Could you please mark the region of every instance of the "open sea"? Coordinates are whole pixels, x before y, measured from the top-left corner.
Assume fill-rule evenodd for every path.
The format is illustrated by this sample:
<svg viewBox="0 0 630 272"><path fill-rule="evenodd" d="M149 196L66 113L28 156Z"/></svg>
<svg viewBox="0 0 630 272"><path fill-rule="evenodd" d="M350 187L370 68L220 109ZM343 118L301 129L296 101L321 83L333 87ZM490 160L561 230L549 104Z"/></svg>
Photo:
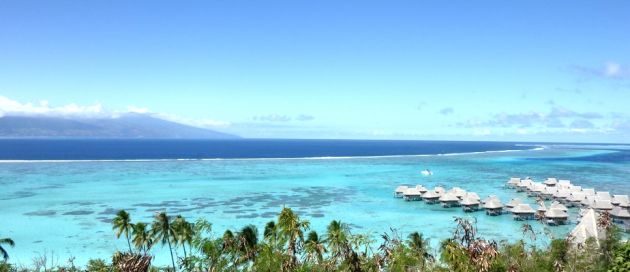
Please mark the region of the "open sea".
<svg viewBox="0 0 630 272"><path fill-rule="evenodd" d="M517 196L533 204L534 200L503 186L510 177L530 177L539 181L549 177L569 179L575 184L614 194L630 194L630 147L624 145L549 144L493 142L387 141L314 140L40 140L2 139L0 145L0 237L11 237L17 245L8 249L11 263L31 265L33 257L47 254L63 265L69 257L75 257L75 264L84 265L90 257L109 259L114 251L128 248L125 240L115 238L110 221L119 209L129 210L133 221L151 222L155 212L165 210L171 215L181 214L192 221L202 216L210 221L217 237L227 229L235 229L254 223L261 233L265 223L275 218L283 206L290 207L311 222L311 228L323 233L330 220L337 219L349 224L354 233L370 233L379 244L378 235L395 227L403 237L413 231L418 231L429 237L435 250L439 241L452 235L454 216L475 217L480 234L488 238L512 241L523 238L521 231L522 222L514 221L510 215L490 217L481 212L464 214L460 208L443 209L438 205L427 205L423 202L408 202L392 197L395 186L420 184L431 188L438 185L448 188L458 186L477 193L483 198L491 194L499 196L504 203ZM550 237L564 237L575 224L553 227L533 221L530 223L538 233L537 245L546 246ZM153 251L158 265L169 265L168 249L157 245ZM430 169L434 175L424 177L421 173L425 169ZM575 220L577 209L571 208L571 220Z"/></svg>

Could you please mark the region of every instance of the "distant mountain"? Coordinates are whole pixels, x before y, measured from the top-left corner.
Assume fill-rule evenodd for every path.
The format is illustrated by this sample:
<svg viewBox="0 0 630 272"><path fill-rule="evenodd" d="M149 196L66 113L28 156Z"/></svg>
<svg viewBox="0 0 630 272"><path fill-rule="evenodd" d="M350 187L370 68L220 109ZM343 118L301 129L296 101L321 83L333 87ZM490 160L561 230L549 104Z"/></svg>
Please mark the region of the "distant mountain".
<svg viewBox="0 0 630 272"><path fill-rule="evenodd" d="M0 137L70 137L93 138L152 138L207 139L230 139L239 138L238 136L186 125L141 114L129 114L116 118L87 118L83 119L33 116L8 116L0 117Z"/></svg>

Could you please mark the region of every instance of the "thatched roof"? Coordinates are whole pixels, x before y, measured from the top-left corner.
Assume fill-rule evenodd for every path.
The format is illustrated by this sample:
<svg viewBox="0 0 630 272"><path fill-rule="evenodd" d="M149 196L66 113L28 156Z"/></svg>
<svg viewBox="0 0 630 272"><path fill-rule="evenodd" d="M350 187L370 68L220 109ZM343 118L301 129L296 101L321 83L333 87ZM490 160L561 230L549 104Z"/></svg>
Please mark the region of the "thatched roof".
<svg viewBox="0 0 630 272"><path fill-rule="evenodd" d="M547 208L544 202L542 200L538 205L537 211L540 212L546 212L547 210Z"/></svg>
<svg viewBox="0 0 630 272"><path fill-rule="evenodd" d="M619 205L623 203L626 203L630 202L628 195L613 195L612 201L611 201L613 205Z"/></svg>
<svg viewBox="0 0 630 272"><path fill-rule="evenodd" d="M596 193L597 198L601 200L612 200L612 198L609 192L599 191Z"/></svg>
<svg viewBox="0 0 630 272"><path fill-rule="evenodd" d="M439 201L444 202L454 202L459 201L459 198L455 195L451 193L447 193L443 195L439 198Z"/></svg>
<svg viewBox="0 0 630 272"><path fill-rule="evenodd" d="M402 186L398 186L395 190L395 192L400 193L404 193L408 188L408 186L404 186L404 185Z"/></svg>
<svg viewBox="0 0 630 272"><path fill-rule="evenodd" d="M512 177L512 179L511 177L507 183L509 185L518 185L521 181L521 179L520 178Z"/></svg>
<svg viewBox="0 0 630 272"><path fill-rule="evenodd" d="M438 198L441 196L434 190L430 190L423 194L422 197L426 199L433 199Z"/></svg>
<svg viewBox="0 0 630 272"><path fill-rule="evenodd" d="M617 206L615 207L614 207L610 213L613 217L625 219L630 219L630 213L628 210L628 209Z"/></svg>
<svg viewBox="0 0 630 272"><path fill-rule="evenodd" d="M564 219L568 218L568 216L567 212L559 209L551 208L549 210L545 212L545 217L548 218L556 219L560 218L564 218Z"/></svg>
<svg viewBox="0 0 630 272"><path fill-rule="evenodd" d="M520 204L511 209L511 212L515 214L532 214L536 212L531 207L529 204Z"/></svg>
<svg viewBox="0 0 630 272"><path fill-rule="evenodd" d="M454 195L459 198L463 197L466 193L466 190L463 189L459 187L455 187L446 192L448 193L446 194L450 194Z"/></svg>
<svg viewBox="0 0 630 272"><path fill-rule="evenodd" d="M416 188L415 187L413 188L409 188L402 194L405 196L421 196L423 193Z"/></svg>
<svg viewBox="0 0 630 272"><path fill-rule="evenodd" d="M557 198L561 198L565 199L569 197L571 193L568 189L561 189L563 190L559 190L554 193L553 196Z"/></svg>
<svg viewBox="0 0 630 272"><path fill-rule="evenodd" d="M479 205L480 203L478 199L474 199L465 197L460 203L460 204L464 206Z"/></svg>
<svg viewBox="0 0 630 272"><path fill-rule="evenodd" d="M574 192L566 199L572 202L579 202L583 201L586 197L586 195L582 192Z"/></svg>
<svg viewBox="0 0 630 272"><path fill-rule="evenodd" d="M558 209L564 211L568 211L568 208L564 205L556 201L555 201L550 205L549 209Z"/></svg>
<svg viewBox="0 0 630 272"><path fill-rule="evenodd" d="M586 188L588 189L582 189L582 192L586 193L584 194L587 195L595 195L595 190L591 188Z"/></svg>
<svg viewBox="0 0 630 272"><path fill-rule="evenodd" d="M494 198L492 199L491 199L482 206L486 209L495 209L502 208L503 206L503 205L500 201L500 200Z"/></svg>
<svg viewBox="0 0 630 272"><path fill-rule="evenodd" d="M464 198L468 198L475 199L475 200L480 201L480 198L478 194L474 192L467 192L465 196L464 197Z"/></svg>
<svg viewBox="0 0 630 272"><path fill-rule="evenodd" d="M604 232L597 227L597 218L594 209L589 209L583 216L579 224L573 229L569 235L570 241L574 244L584 244L589 238L593 237L598 245L600 237L604 237Z"/></svg>
<svg viewBox="0 0 630 272"><path fill-rule="evenodd" d="M490 195L481 201L483 202L481 203L486 203L490 201L495 200L500 202L500 199L495 195Z"/></svg>
<svg viewBox="0 0 630 272"><path fill-rule="evenodd" d="M558 184L557 185L564 188L569 188L567 187L571 186L571 181L569 180L558 180Z"/></svg>
<svg viewBox="0 0 630 272"><path fill-rule="evenodd" d="M519 198L514 198L510 200L506 205L507 207L511 208L523 203L521 199Z"/></svg>
<svg viewBox="0 0 630 272"><path fill-rule="evenodd" d="M558 184L556 183L558 182L556 178L547 178L543 183L546 185L551 186Z"/></svg>
<svg viewBox="0 0 630 272"><path fill-rule="evenodd" d="M592 207L597 210L612 210L613 208L613 206L610 200L605 200L595 199L594 204Z"/></svg>
<svg viewBox="0 0 630 272"><path fill-rule="evenodd" d="M416 185L415 189L416 188L419 191L423 193L428 191L429 190L422 185Z"/></svg>

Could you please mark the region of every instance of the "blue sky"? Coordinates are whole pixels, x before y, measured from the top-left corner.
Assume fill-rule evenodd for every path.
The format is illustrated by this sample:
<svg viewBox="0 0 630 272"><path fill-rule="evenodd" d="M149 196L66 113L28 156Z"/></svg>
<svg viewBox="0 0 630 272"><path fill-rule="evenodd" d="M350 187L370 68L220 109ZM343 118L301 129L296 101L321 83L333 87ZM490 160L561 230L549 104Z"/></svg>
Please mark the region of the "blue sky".
<svg viewBox="0 0 630 272"><path fill-rule="evenodd" d="M27 1L0 1L0 115L31 114L93 117L98 116L116 116L128 111L143 112L164 118L250 137L289 138L431 139L626 142L630 135L630 1L421 1L242 1Z"/></svg>

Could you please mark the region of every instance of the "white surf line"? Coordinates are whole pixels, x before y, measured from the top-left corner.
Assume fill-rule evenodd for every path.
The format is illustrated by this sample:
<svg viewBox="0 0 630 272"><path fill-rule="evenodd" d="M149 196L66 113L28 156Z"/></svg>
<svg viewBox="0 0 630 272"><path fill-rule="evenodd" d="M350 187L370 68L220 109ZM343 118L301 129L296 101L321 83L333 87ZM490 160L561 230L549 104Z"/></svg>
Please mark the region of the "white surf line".
<svg viewBox="0 0 630 272"><path fill-rule="evenodd" d="M481 154L494 153L522 152L525 151L538 151L546 149L544 146L539 146L531 149L499 150L451 153L427 154L385 155L363 156L330 156L308 157L295 157L273 158L188 158L166 159L90 159L52 160L0 160L0 163L59 163L102 162L157 162L180 161L247 161L270 160L337 160L360 159L400 158L411 157L449 156L457 156Z"/></svg>

